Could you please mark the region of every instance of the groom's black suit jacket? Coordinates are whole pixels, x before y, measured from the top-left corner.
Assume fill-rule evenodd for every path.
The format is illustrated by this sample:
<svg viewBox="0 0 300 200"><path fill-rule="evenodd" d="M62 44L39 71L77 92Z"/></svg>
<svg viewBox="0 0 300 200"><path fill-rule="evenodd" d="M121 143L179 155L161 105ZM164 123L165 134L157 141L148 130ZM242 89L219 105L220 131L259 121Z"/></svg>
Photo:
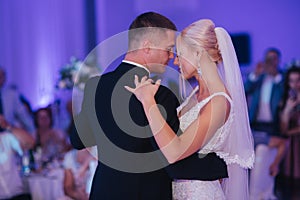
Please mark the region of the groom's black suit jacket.
<svg viewBox="0 0 300 200"><path fill-rule="evenodd" d="M227 170L226 165L223 160L219 158L214 154L210 154L200 160L197 153L185 159L167 167L168 163L162 154L158 149L157 145L148 126L148 121L145 115L141 104L134 95L127 91L124 86L134 87L134 75L141 77L149 75L145 69L129 64L122 62L116 70L105 74L99 77L95 77L89 80L86 85L84 98L80 114L76 116L74 121L76 126L70 136L71 142L75 148L79 149L89 146L97 145L99 161L94 177L90 197L90 199L112 200L116 199L145 200L163 200L172 199L171 184L171 180L179 178L206 180L215 180L219 178L227 177ZM179 122L177 116L176 109L179 104L175 95L166 87L160 86L155 98L164 116L167 116L166 121L176 133L179 128Z"/></svg>

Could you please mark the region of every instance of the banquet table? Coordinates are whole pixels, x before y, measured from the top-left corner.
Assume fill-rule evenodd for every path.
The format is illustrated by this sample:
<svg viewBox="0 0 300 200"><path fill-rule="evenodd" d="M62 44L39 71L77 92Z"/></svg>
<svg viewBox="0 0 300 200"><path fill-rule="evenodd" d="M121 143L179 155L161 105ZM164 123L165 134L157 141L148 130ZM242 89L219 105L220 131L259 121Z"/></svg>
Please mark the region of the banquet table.
<svg viewBox="0 0 300 200"><path fill-rule="evenodd" d="M27 187L32 197L32 200L62 200L67 199L64 193L63 184L64 173L64 169L62 168L56 168L50 170L46 172L45 171L38 173L32 173L25 177L24 176L24 180L27 185Z"/></svg>

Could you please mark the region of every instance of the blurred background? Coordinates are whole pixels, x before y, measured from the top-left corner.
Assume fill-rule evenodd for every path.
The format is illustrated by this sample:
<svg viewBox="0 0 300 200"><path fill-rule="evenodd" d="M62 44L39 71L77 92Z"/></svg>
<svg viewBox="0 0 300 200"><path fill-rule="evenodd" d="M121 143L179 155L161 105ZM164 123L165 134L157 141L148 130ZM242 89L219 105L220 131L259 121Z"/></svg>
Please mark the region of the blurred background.
<svg viewBox="0 0 300 200"><path fill-rule="evenodd" d="M132 20L141 13L147 11L155 11L165 15L175 22L179 31L194 21L203 18L211 18L217 26L224 26L232 36L237 50L243 75L251 71L256 63L263 59L263 53L267 47L276 47L282 52L281 68L294 59L300 59L300 42L298 38L300 34L300 26L298 25L300 17L300 2L296 0L277 1L271 0L254 0L250 1L230 0L223 1L217 0L163 0L153 0L149 1L141 0L122 1L118 0L20 0L0 0L0 45L0 64L7 72L7 84L14 84L18 89L30 102L33 108L44 106L55 100L56 84L59 74L59 70L69 62L71 57L83 60L96 45L114 35L127 30Z"/></svg>
<svg viewBox="0 0 300 200"><path fill-rule="evenodd" d="M230 34L235 47L244 81L255 70L258 63L265 62L265 51L272 46L281 52L279 67L280 71L286 71L292 64L296 64L291 76L286 79L286 95L277 94L287 99L287 91L297 88L300 102L300 51L299 0L254 0L250 1L232 0L126 0L0 0L0 95L4 92L3 84L7 85L10 93L0 96L0 100L5 99L7 104L5 113L0 110L0 119L6 128L0 132L0 200L4 192L9 193L13 196L20 184L24 182L33 200L50 199L66 200L59 197L78 197L77 191L83 196L78 199L87 199L97 160L85 150L79 152L71 147L69 139L74 114L78 113L82 100L84 83L90 76L107 71L107 58L113 54L119 55L113 62L112 67L116 67L126 49L127 29L136 16L147 11L155 11L168 17L176 24L179 31L195 21L205 18L212 19L217 26L224 27ZM256 187L267 187L268 195L275 199L273 192L281 199L300 199L300 159L300 133L300 104L291 109L295 115L297 132L288 136L293 148L289 148L290 154L282 154L284 158L291 158L291 167L283 168L287 171L298 170L296 176L289 179L277 178L274 191L274 177L270 177L269 168L277 169L279 164L271 164L275 152L265 144L260 154L256 154L256 158L260 159L263 167L255 167L258 179L252 183ZM178 92L178 72L173 70L172 63L164 75L163 84L167 84L174 91ZM16 149L8 148L8 144L12 144L10 125L25 128L28 132L12 132L17 137L13 141L22 145ZM14 98L20 98L20 104L16 104L8 94L14 94ZM81 188L65 188L68 182ZM79 169L85 178L76 179ZM105 46L102 51L94 50L99 45ZM272 77L274 85L282 81ZM20 154L16 161L13 150ZM94 148L90 152L97 152ZM23 176L19 177L19 170ZM257 172L261 170L263 175Z"/></svg>

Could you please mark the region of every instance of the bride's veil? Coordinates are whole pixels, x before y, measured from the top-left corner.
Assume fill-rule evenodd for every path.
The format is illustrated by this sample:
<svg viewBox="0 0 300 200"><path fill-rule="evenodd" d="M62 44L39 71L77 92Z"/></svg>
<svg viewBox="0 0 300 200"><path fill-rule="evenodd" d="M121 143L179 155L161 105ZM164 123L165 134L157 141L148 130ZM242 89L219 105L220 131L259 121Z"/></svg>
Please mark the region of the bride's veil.
<svg viewBox="0 0 300 200"><path fill-rule="evenodd" d="M254 152L253 139L249 123L247 106L243 83L237 57L230 37L225 29L218 27L215 30L221 55L223 61L218 66L219 73L223 80L229 92L233 102L234 116L235 119L231 126L231 131L223 144L222 151L226 154L220 155L225 161L228 167L228 172L229 178L224 180L222 183L226 198L234 200L237 199L241 200L245 199L249 199L248 184L248 169L253 167L254 159Z"/></svg>

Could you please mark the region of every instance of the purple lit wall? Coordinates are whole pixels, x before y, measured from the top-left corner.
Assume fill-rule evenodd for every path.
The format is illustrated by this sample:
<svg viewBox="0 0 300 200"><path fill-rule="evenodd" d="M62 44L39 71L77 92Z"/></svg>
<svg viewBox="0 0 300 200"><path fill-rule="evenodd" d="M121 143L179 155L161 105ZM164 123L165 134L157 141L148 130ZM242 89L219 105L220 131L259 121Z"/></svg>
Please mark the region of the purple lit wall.
<svg viewBox="0 0 300 200"><path fill-rule="evenodd" d="M55 97L55 83L60 67L69 62L71 55L83 59L89 53L85 51L87 42L85 14L85 0L0 0L0 45L0 65L5 67L8 73L8 81L17 85L19 89L30 101L34 107L49 104ZM244 75L250 71L258 60L262 59L263 53L266 48L272 46L279 48L282 52L282 66L294 58L300 59L300 42L298 38L300 34L300 28L299 24L300 14L299 10L300 6L299 0L276 1L272 0L254 0L250 1L232 0L223 1L219 0L153 0L149 1L141 0L122 1L118 0L95 0L97 40L98 43L122 31L126 31L134 17L143 12L153 10L161 13L167 16L175 22L180 30L192 22L202 18L210 18L214 20L217 26L224 26L231 34L245 32L249 34L251 39L251 64L242 67Z"/></svg>
<svg viewBox="0 0 300 200"><path fill-rule="evenodd" d="M71 56L75 56L81 59L84 57L85 44L84 25L84 8L82 0L49 0L45 1L35 0L0 0L0 25L1 29L0 36L1 51L0 56L0 65L6 69L8 78L7 84L15 84L18 88L30 101L33 107L45 106L54 100L55 90L55 84L60 67L68 63Z"/></svg>
<svg viewBox="0 0 300 200"><path fill-rule="evenodd" d="M300 11L299 13L300 3L298 0L279 1L269 0L254 0L250 1L232 0L221 1L219 0L190 0L186 1L182 0L157 0L145 1L141 0L129 1L120 4L118 0L107 0L105 1L97 1L97 10L99 23L98 28L99 42L119 32L126 30L134 17L143 12L148 11L157 11L167 16L175 22L179 30L181 30L192 22L202 18L209 18L213 20L217 26L222 26L228 30L228 32L233 34L238 33L245 32L250 35L251 43L251 58L252 62L248 65L241 68L245 73L253 68L253 65L263 57L264 50L270 46L279 48L282 52L282 65L295 58L300 59L300 40L298 39L300 34L300 26L298 26L300 17Z"/></svg>

